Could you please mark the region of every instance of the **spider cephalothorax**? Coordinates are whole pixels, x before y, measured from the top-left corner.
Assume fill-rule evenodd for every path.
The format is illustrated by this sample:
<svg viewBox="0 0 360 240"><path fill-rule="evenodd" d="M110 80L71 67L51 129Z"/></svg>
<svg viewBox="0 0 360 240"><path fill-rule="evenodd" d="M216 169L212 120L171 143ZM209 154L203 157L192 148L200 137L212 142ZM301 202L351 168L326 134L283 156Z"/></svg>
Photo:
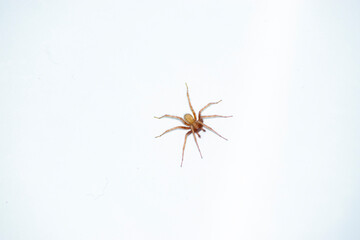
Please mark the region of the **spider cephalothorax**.
<svg viewBox="0 0 360 240"><path fill-rule="evenodd" d="M192 133L194 137L195 142L199 151L201 157L202 159L202 155L198 144L197 141L196 135L200 137L199 132L201 131L205 131L204 127L210 130L219 136L226 140L228 140L227 139L223 137L211 128L203 123L205 118L211 118L220 117L224 118L233 117L231 116L212 115L202 116L201 113L202 111L211 105L216 104L217 104L222 101L214 102L209 103L204 107L200 110L197 117L193 108L190 101L189 92L187 84L186 83L187 92L187 96L190 108L193 115L189 114L185 114L183 118L177 116L169 115L164 115L161 117L154 117L160 119L164 117L174 118L180 120L185 126L178 126L167 130L163 133L155 138L160 137L166 133L176 129L180 129L191 130L186 133L183 147L182 156L181 167L182 165L184 156L184 152L187 139L188 135Z"/></svg>

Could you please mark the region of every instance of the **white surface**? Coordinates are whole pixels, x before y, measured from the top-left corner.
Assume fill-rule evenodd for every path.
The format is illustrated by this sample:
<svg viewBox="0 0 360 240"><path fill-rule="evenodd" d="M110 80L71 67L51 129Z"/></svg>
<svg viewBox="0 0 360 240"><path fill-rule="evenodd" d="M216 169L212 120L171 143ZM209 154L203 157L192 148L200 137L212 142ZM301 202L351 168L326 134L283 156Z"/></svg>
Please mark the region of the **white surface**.
<svg viewBox="0 0 360 240"><path fill-rule="evenodd" d="M0 187L0 240L37 239L348 239L359 239L360 165L360 67L360 5L357 1L72 1L2 1L0 9ZM223 99L222 103L207 109L207 113L235 115L233 119L211 119L206 122L227 138L228 142L207 131L199 142L204 158L200 158L192 137L188 140L183 168L180 168L182 146L185 132L176 131L157 139L153 137L180 123L174 120L152 118L166 113L183 116L188 111L185 82L189 85L191 98L196 111L209 102Z"/></svg>

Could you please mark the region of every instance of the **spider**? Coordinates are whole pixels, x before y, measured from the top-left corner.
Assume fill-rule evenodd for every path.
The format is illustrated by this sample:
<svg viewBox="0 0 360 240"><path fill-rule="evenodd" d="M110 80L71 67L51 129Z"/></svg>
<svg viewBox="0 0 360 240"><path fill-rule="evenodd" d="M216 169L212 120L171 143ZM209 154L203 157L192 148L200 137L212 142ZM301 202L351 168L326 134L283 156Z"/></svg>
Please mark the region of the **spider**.
<svg viewBox="0 0 360 240"><path fill-rule="evenodd" d="M220 103L223 100L221 100L217 102L211 102L209 103L204 107L200 110L197 117L191 103L189 95L189 90L187 84L185 83L187 90L187 97L191 111L193 115L189 114L190 113L185 114L183 118L182 118L178 116L169 115L167 114L160 117L156 117L154 118L160 119L165 117L177 119L181 121L185 126L180 126L174 127L165 131L165 132L160 135L155 137L156 138L160 137L165 134L176 129L180 129L189 130L185 135L184 146L183 144L181 167L182 167L184 156L184 152L187 139L188 136L192 133L194 137L195 142L199 151L201 157L202 159L202 155L197 141L196 135L198 135L199 139L201 137L199 133L201 131L205 131L204 127L205 128L213 132L222 138L226 140L228 140L222 136L210 127L208 125L204 124L204 119L207 118L214 118L218 117L225 118L232 117L232 116L210 115L202 116L201 114L203 110L204 110L211 105Z"/></svg>

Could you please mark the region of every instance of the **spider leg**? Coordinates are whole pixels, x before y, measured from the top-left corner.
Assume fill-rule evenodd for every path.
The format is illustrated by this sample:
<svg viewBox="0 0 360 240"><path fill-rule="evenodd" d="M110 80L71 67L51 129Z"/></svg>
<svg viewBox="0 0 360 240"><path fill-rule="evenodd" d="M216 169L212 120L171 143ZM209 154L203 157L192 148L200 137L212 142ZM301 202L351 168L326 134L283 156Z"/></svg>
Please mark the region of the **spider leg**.
<svg viewBox="0 0 360 240"><path fill-rule="evenodd" d="M178 126L167 130L163 133L161 135L154 137L156 138L160 137L165 134L176 129L191 129L188 127L182 126Z"/></svg>
<svg viewBox="0 0 360 240"><path fill-rule="evenodd" d="M165 117L177 119L181 121L186 125L188 125L184 120L183 118L176 116L165 114L167 115L164 115L160 117L158 117L154 116L154 118L160 119Z"/></svg>
<svg viewBox="0 0 360 240"><path fill-rule="evenodd" d="M210 127L206 125L203 123L202 124L199 120L198 124L199 123L205 127L206 128L210 130L222 138L226 140L229 140L225 138L219 134L214 130Z"/></svg>
<svg viewBox="0 0 360 240"><path fill-rule="evenodd" d="M191 129L191 130L193 134L194 138L195 141L200 154L201 158L203 158L198 144L196 137L195 132L192 126Z"/></svg>
<svg viewBox="0 0 360 240"><path fill-rule="evenodd" d="M192 131L190 131L186 133L183 147L182 156L181 167L182 167L184 156L184 152L185 148L188 135L192 133Z"/></svg>
<svg viewBox="0 0 360 240"><path fill-rule="evenodd" d="M225 118L234 117L231 115L232 116L228 116L214 115L208 115L204 116L200 116L204 119L205 118L214 118L218 117Z"/></svg>
<svg viewBox="0 0 360 240"><path fill-rule="evenodd" d="M190 100L188 87L186 83L184 84L186 84L187 92L187 96L190 108L194 116L194 119L197 120L196 114L193 108Z"/></svg>
<svg viewBox="0 0 360 240"><path fill-rule="evenodd" d="M198 116L199 114L199 118L200 120L201 112L211 105L220 103L222 100L217 101L219 102L211 102L209 103L204 107L200 110Z"/></svg>
<svg viewBox="0 0 360 240"><path fill-rule="evenodd" d="M201 138L200 134L196 132L196 134L197 134L199 138Z"/></svg>

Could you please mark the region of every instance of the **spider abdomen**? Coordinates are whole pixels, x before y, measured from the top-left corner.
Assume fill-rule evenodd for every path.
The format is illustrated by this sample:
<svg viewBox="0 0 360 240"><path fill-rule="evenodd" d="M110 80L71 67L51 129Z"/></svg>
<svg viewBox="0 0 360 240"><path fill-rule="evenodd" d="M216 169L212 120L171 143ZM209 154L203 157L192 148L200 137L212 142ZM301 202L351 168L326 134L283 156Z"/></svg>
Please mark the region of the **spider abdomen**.
<svg viewBox="0 0 360 240"><path fill-rule="evenodd" d="M185 114L184 117L185 122L191 125L195 122L195 120L192 115L188 114Z"/></svg>

